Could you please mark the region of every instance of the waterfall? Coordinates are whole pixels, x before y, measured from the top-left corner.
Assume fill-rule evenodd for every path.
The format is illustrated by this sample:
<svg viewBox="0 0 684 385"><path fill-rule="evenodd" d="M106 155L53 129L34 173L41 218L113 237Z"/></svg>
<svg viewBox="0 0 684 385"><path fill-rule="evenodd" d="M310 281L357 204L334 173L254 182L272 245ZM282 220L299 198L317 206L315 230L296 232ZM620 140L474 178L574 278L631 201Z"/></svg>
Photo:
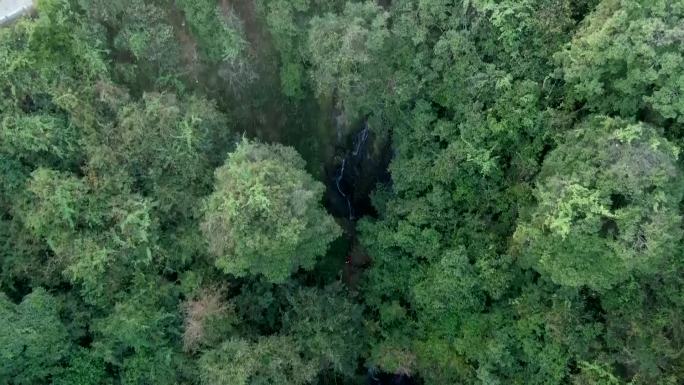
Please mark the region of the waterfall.
<svg viewBox="0 0 684 385"><path fill-rule="evenodd" d="M369 130L369 126L367 120L364 124L364 127L362 131L361 131L355 136L354 141L354 148L353 153L352 151L353 156L357 156L362 147L366 142L368 138Z"/></svg>
<svg viewBox="0 0 684 385"><path fill-rule="evenodd" d="M353 220L353 213L350 199L349 198L344 192L340 186L340 182L342 181L344 174L346 163L347 158L344 158L341 165L340 170L336 178L336 185L337 189L340 194L346 201L350 220Z"/></svg>
<svg viewBox="0 0 684 385"><path fill-rule="evenodd" d="M347 216L350 221L355 221L357 211L361 217L366 214L367 209L370 205L367 196L370 192L368 178L373 176L372 171L369 174L369 170L374 170L368 166L373 164L374 160L369 157L367 148L371 141L370 128L367 120L364 120L362 125L351 138L351 143L347 142L347 147L339 154L342 159L332 174L330 186L340 205L337 210L339 216ZM339 199L343 199L344 203Z"/></svg>
<svg viewBox="0 0 684 385"><path fill-rule="evenodd" d="M342 179L346 163L346 158L344 158L338 175L336 179L336 186L339 193L344 197L346 197L346 194L341 190L340 186L340 182Z"/></svg>

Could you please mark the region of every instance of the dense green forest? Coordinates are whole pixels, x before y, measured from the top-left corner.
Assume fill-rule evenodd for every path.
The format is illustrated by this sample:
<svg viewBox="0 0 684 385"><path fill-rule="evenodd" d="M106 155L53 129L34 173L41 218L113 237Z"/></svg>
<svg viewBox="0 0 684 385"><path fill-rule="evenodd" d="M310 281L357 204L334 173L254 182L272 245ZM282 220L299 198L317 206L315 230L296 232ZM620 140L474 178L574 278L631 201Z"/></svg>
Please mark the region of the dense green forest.
<svg viewBox="0 0 684 385"><path fill-rule="evenodd" d="M679 385L684 383L684 160L684 0L39 0L34 13L0 28L0 384L15 385L264 385L343 384L446 385Z"/></svg>

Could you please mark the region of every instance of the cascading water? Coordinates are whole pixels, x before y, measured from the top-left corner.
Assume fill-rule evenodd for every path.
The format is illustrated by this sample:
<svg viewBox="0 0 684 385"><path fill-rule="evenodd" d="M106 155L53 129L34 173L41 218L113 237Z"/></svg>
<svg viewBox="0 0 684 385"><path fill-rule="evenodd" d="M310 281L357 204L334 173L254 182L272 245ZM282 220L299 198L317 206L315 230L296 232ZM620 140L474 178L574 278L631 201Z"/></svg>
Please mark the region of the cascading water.
<svg viewBox="0 0 684 385"><path fill-rule="evenodd" d="M354 150L352 154L354 157L358 156L359 152L360 151L362 146L364 146L368 138L369 133L370 129L367 121L365 122L364 123L364 128L355 136L354 141Z"/></svg>
<svg viewBox="0 0 684 385"><path fill-rule="evenodd" d="M353 210L352 207L351 202L348 195L344 193L343 189L341 188L340 183L344 177L345 166L346 164L347 158L343 158L338 174L336 178L336 184L337 190L342 197L346 201L348 210L348 217L350 221L354 220Z"/></svg>
<svg viewBox="0 0 684 385"><path fill-rule="evenodd" d="M338 196L337 201L341 200L346 207L346 211L344 215L349 221L353 221L357 219L357 214L361 215L365 214L365 208L356 209L367 197L370 192L364 187L361 192L359 187L369 185L365 179L371 178L376 179L374 173L368 173L369 168L367 162L368 153L367 148L371 131L368 122L364 120L363 128L354 135L352 139L350 148L345 151L341 160L334 173L334 186ZM340 214L338 209L338 216L342 216Z"/></svg>
<svg viewBox="0 0 684 385"><path fill-rule="evenodd" d="M345 229L346 247L343 254L344 260L338 260L342 267L342 277L350 289L357 287L362 272L370 265L372 258L357 238L356 229L356 221L365 216L378 216L371 202L370 196L379 183L390 186L391 181L388 169L392 154L387 135L373 130L367 120L362 121L355 132L346 134L347 130L340 124L341 120L336 117L334 121L337 135L335 156L330 158L326 168L327 187L326 196L326 205L330 213L337 217L341 226ZM375 368L368 368L366 382L370 385L415 385L421 382L404 373L387 373Z"/></svg>
<svg viewBox="0 0 684 385"><path fill-rule="evenodd" d="M336 141L334 156L330 157L325 169L327 184L325 204L328 210L338 221L339 225L344 229L344 239L340 240L345 250L338 249L337 262L342 263L343 279L351 288L357 284L361 273L370 263L370 257L357 238L356 229L356 221L367 216L374 217L378 214L371 202L371 193L378 187L378 183L390 183L388 168L391 156L390 146L386 135L373 129L374 127L364 120L358 123L356 130L351 131L343 127L336 131L347 133L338 141Z"/></svg>

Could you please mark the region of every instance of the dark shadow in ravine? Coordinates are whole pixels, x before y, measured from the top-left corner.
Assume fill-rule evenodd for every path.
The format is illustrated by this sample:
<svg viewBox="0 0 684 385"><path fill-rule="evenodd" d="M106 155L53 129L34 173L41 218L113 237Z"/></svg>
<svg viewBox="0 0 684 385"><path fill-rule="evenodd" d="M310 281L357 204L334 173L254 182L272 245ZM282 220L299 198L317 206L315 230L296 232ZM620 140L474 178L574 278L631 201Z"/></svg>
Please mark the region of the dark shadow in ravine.
<svg viewBox="0 0 684 385"><path fill-rule="evenodd" d="M396 374L381 372L374 368L370 368L372 369L368 369L367 376L367 385L418 385L421 381L417 380L417 379L406 374Z"/></svg>
<svg viewBox="0 0 684 385"><path fill-rule="evenodd" d="M371 258L358 241L356 234L356 222L364 216L378 216L371 202L371 194L379 184L388 183L390 179L388 168L391 157L389 142L386 135L382 135L370 124L368 119L363 119L349 135L337 137L338 144L334 156L325 164L325 175L327 188L325 201L328 211L335 217L344 230L344 238L347 249L341 254L338 250L337 255L343 254L345 259L338 261L342 267L344 281L353 291L356 287L361 273L371 262Z"/></svg>

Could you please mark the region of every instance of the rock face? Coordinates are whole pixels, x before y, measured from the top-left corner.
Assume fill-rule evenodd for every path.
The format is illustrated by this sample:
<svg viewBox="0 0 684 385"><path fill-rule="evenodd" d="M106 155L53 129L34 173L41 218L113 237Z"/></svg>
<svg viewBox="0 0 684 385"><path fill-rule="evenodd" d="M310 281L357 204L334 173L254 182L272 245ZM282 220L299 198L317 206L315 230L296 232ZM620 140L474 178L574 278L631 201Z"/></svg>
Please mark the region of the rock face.
<svg viewBox="0 0 684 385"><path fill-rule="evenodd" d="M34 0L0 0L0 26L7 24L21 16L30 12L34 9Z"/></svg>

